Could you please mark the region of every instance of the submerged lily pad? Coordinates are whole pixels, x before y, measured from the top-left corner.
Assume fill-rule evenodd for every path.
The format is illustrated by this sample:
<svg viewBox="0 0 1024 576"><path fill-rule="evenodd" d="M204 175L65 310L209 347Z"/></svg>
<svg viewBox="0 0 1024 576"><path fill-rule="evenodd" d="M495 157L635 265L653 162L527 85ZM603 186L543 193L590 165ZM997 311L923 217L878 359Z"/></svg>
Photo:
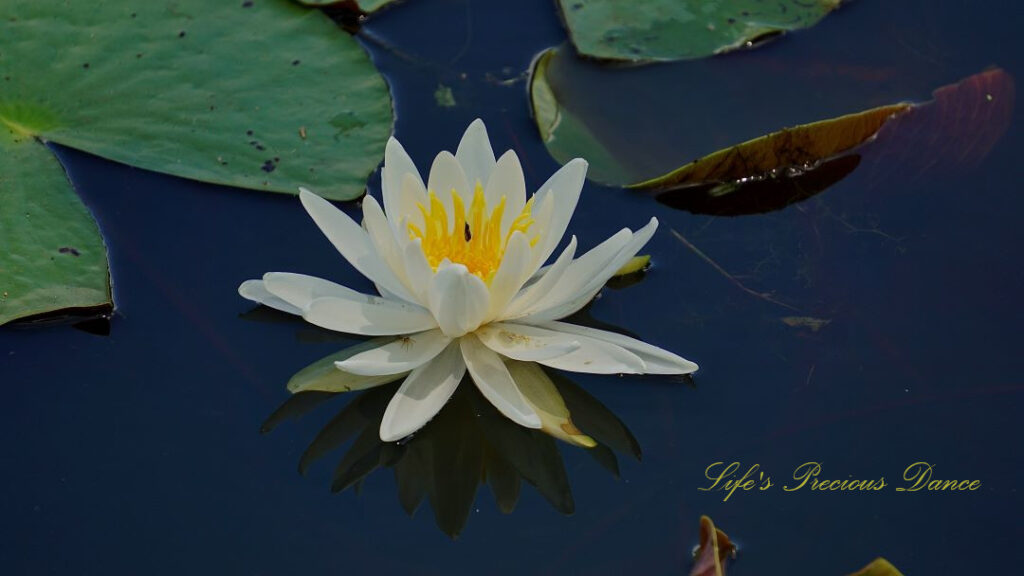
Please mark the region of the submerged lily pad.
<svg viewBox="0 0 1024 576"><path fill-rule="evenodd" d="M171 4L140 4L118 1L97 3L16 0L6 3L0 26L0 123L4 124L0 143L5 252L0 261L5 271L0 290L9 294L0 307L0 322L61 309L111 304L106 259L95 223L73 193L60 166L38 141L51 141L137 167L222 185L294 194L302 184L333 200L354 199L363 193L366 178L380 162L393 119L388 88L359 44L322 14L283 0L237 3L179 0Z"/></svg>
<svg viewBox="0 0 1024 576"><path fill-rule="evenodd" d="M0 244L4 248L0 252L0 324L61 309L103 310L111 306L111 292L105 248L95 223L73 189L58 161L51 152L32 138L14 131L10 126L0 126ZM0 112L0 125L6 122Z"/></svg>
<svg viewBox="0 0 1024 576"><path fill-rule="evenodd" d="M735 0L728 2L708 2L704 0L651 0L644 2L624 2L616 0L558 0L572 41L581 55L604 59L634 61L693 59L750 46L760 40L786 32L814 25L841 4L841 0L783 0L775 2L763 2L759 0Z"/></svg>
<svg viewBox="0 0 1024 576"><path fill-rule="evenodd" d="M549 49L538 56L533 65L530 82L530 92L533 115L543 142L553 157L563 163L574 157L581 156L586 157L589 163L588 178L601 182L633 182L632 176L601 143L600 139L590 131L585 123L562 105L559 97L549 79L548 71L560 49Z"/></svg>

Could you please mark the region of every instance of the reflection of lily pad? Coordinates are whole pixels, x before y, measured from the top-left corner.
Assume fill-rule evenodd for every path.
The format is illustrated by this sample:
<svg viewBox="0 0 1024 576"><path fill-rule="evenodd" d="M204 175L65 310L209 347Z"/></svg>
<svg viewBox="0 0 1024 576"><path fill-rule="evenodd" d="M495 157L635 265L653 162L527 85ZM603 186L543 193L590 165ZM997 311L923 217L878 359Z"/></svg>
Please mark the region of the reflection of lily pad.
<svg viewBox="0 0 1024 576"><path fill-rule="evenodd" d="M110 304L105 255L95 224L71 190L63 172L38 141L52 141L131 165L200 181L294 194L302 184L332 199L352 199L362 194L366 178L380 161L393 118L386 85L359 44L324 15L282 0L230 3L179 0L172 4L94 3L16 0L6 3L0 29L3 46L0 56L0 169L4 249L0 291L9 294L0 307L0 322L55 310Z"/></svg>
<svg viewBox="0 0 1024 576"><path fill-rule="evenodd" d="M841 4L841 0L823 0L763 2L759 0L735 0L728 2L708 2L704 0L650 0L643 2L624 2L620 0L558 0L573 43L581 54L597 58L630 61L693 59L748 46L767 37L813 25Z"/></svg>

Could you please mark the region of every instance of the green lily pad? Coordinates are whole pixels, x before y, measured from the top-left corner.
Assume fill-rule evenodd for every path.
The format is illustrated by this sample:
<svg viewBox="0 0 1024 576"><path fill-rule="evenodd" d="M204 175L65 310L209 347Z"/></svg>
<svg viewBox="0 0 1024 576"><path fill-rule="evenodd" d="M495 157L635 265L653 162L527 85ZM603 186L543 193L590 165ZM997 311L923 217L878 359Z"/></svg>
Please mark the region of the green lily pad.
<svg viewBox="0 0 1024 576"><path fill-rule="evenodd" d="M393 0L296 0L298 3L309 6L335 6L366 14L372 13L395 1Z"/></svg>
<svg viewBox="0 0 1024 576"><path fill-rule="evenodd" d="M558 0L572 41L580 54L601 59L632 61L658 61L700 58L750 46L765 38L814 25L841 4L841 0L782 0L775 2L763 2L759 0L734 0L727 2L709 2L705 0L651 0L644 2L623 2L619 0Z"/></svg>
<svg viewBox="0 0 1024 576"><path fill-rule="evenodd" d="M4 250L0 291L9 294L0 305L0 322L57 310L110 304L109 280L102 242L89 213L74 195L62 169L38 141L55 142L133 166L221 185L293 194L302 184L335 201L354 199L363 193L366 178L380 162L394 120L387 86L357 42L323 14L283 0L229 3L182 0L169 4L125 2L69 3L52 0L13 0L6 3L0 30L0 113L4 131L0 140ZM50 251L69 248L50 263Z"/></svg>
<svg viewBox="0 0 1024 576"><path fill-rule="evenodd" d="M54 0L15 0L7 4L0 27L3 49L0 53L0 96L8 123L18 124L25 133L138 167L216 184L294 194L302 184L333 200L354 199L363 193L366 176L379 164L393 119L387 87L361 47L324 15L283 0L264 0L252 3L179 0L171 4L115 1L96 3L67 3Z"/></svg>
<svg viewBox="0 0 1024 576"><path fill-rule="evenodd" d="M61 309L100 310L112 305L106 251L95 222L74 191L62 167L52 153L32 137L22 134L6 123L5 110L0 109L0 207L0 283L0 324Z"/></svg>

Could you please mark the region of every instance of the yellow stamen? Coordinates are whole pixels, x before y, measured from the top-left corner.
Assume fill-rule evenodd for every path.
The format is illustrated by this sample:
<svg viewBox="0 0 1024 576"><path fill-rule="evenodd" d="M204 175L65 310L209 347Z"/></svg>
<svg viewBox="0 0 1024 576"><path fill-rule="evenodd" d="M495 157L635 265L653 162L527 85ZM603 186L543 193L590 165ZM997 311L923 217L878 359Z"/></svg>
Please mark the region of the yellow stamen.
<svg viewBox="0 0 1024 576"><path fill-rule="evenodd" d="M507 232L503 236L501 226L507 199L503 197L488 215L482 184L477 183L467 213L464 200L456 189L451 190L453 213L453 228L449 230L449 215L445 207L433 190L429 191L428 208L421 203L416 204L423 217L422 228L411 223L407 224L410 237L420 241L428 262L435 271L444 259L464 265L470 272L489 283L499 268L510 237L516 231L527 235L535 221L531 218L532 197L513 221ZM539 240L540 234L536 232L529 239L532 247Z"/></svg>

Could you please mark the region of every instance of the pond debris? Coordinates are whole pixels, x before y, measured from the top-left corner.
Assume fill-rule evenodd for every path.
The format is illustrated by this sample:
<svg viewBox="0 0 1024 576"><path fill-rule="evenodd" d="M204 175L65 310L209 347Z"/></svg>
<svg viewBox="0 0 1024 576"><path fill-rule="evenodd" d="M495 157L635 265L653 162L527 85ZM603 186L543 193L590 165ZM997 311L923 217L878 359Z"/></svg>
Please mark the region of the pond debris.
<svg viewBox="0 0 1024 576"><path fill-rule="evenodd" d="M301 139L305 140L307 137L306 127L304 126L300 126L298 133Z"/></svg>
<svg viewBox="0 0 1024 576"><path fill-rule="evenodd" d="M798 308L776 299L769 293L764 293L758 292L747 287L737 279L700 250L675 229L671 229L672 234L681 242L698 256L709 264L716 270L743 291L758 298L794 311L798 311Z"/></svg>
<svg viewBox="0 0 1024 576"><path fill-rule="evenodd" d="M451 88L443 84L438 84L438 86L434 93L434 98L438 107L447 108L453 108L457 104Z"/></svg>
<svg viewBox="0 0 1024 576"><path fill-rule="evenodd" d="M798 328L807 328L812 332L817 332L832 322L832 319L810 317L808 316L785 316L779 320L788 326Z"/></svg>

